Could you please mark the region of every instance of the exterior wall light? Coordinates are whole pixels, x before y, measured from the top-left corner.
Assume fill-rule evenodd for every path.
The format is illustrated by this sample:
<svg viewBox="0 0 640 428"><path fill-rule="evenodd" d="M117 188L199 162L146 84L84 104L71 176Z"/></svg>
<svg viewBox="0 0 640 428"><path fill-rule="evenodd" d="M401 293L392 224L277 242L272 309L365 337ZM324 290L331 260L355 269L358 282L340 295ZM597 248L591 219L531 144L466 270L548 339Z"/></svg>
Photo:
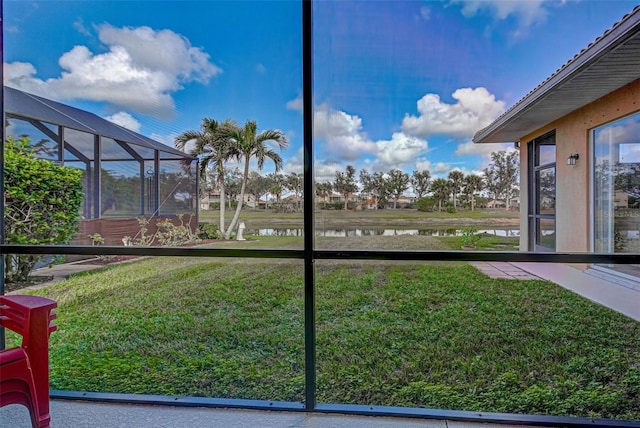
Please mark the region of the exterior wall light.
<svg viewBox="0 0 640 428"><path fill-rule="evenodd" d="M570 154L568 158L567 159L567 165L574 166L576 165L577 159L579 159L579 154L575 153L576 154Z"/></svg>

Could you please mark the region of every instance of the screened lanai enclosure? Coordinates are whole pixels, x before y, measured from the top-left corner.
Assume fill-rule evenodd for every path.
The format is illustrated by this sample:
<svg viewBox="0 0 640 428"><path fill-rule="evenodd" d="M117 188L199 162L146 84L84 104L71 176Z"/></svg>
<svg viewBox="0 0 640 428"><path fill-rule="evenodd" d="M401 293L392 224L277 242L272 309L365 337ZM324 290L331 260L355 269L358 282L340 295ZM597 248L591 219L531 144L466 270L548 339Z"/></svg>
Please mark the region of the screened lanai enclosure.
<svg viewBox="0 0 640 428"><path fill-rule="evenodd" d="M6 136L16 138L26 136L37 157L82 170L84 197L81 215L82 220L80 231L76 236L75 243L90 243L89 234L98 233L104 238L106 244L122 245L125 235L135 239L140 230L139 218L144 217L149 221L147 233L152 234L158 221L169 218L175 221L180 214L182 221L193 229L197 226L197 159L171 147L115 124L92 113L8 87L4 87Z"/></svg>

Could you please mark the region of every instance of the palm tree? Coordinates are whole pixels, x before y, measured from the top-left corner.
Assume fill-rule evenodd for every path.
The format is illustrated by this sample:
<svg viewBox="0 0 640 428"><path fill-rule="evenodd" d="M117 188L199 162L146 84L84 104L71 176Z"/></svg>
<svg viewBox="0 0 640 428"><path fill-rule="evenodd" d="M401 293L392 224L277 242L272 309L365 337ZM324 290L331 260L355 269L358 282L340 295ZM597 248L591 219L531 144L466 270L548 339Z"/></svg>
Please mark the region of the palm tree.
<svg viewBox="0 0 640 428"><path fill-rule="evenodd" d="M465 193L470 196L471 206L471 210L474 211L475 207L475 194L483 189L484 185L482 178L478 175L470 174L464 178L464 185Z"/></svg>
<svg viewBox="0 0 640 428"><path fill-rule="evenodd" d="M269 193L274 196L275 196L277 204L280 204L282 194L284 190L284 186L285 178L282 174L270 173L266 175L270 183Z"/></svg>
<svg viewBox="0 0 640 428"><path fill-rule="evenodd" d="M315 191L316 195L322 198L324 208L325 207L326 209L326 199L331 195L332 189L332 184L329 182L316 183L318 182L315 183Z"/></svg>
<svg viewBox="0 0 640 428"><path fill-rule="evenodd" d="M450 189L448 181L442 178L436 178L431 184L430 188L434 198L438 201L438 211L442 211L442 202L448 198L449 194L449 189Z"/></svg>
<svg viewBox="0 0 640 428"><path fill-rule="evenodd" d="M336 171L336 177L335 181L332 185L335 190L343 195L344 199L344 210L348 210L348 201L350 195L358 190L355 178L355 168L351 165L347 165L345 172L340 171Z"/></svg>
<svg viewBox="0 0 640 428"><path fill-rule="evenodd" d="M449 173L448 178L451 184L451 190L453 194L453 198L454 210L458 209L457 208L457 197L463 185L464 175L461 171L455 170Z"/></svg>
<svg viewBox="0 0 640 428"><path fill-rule="evenodd" d="M236 158L244 160L244 170L239 199L236 210L231 222L224 235L225 239L230 239L231 234L238 222L244 199L249 173L249 164L252 158L256 158L258 169L262 170L266 159L271 159L275 165L275 171L278 172L282 167L282 158L272 149L266 145L266 141L274 141L281 150L287 147L289 143L284 133L278 130L267 130L260 133L257 132L257 122L248 120L242 128L231 120L220 127L220 133L222 138L230 145L234 148Z"/></svg>
<svg viewBox="0 0 640 428"><path fill-rule="evenodd" d="M237 157L238 153L236 149L225 140L220 133L221 129L230 125L233 122L227 118L221 125L216 120L208 118L203 118L200 130L189 130L184 132L175 138L175 147L184 151L188 143L193 142L193 146L189 150L189 154L200 159L200 170L199 172L204 184L207 176L207 172L211 167L214 171L215 181L220 193L220 220L219 229L221 234L225 229L225 199L224 176L224 163L233 157Z"/></svg>

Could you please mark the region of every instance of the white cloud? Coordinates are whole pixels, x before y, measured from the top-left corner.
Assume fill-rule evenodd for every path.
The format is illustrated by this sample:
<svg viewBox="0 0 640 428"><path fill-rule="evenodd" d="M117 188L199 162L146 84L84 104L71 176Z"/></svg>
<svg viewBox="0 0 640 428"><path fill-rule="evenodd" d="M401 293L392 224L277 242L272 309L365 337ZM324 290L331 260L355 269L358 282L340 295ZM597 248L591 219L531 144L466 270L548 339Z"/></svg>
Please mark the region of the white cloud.
<svg viewBox="0 0 640 428"><path fill-rule="evenodd" d="M301 148L294 154L287 158L284 165L283 164L282 173L286 174L293 173L302 173L303 171L304 163L303 158L304 154L303 147L299 147Z"/></svg>
<svg viewBox="0 0 640 428"><path fill-rule="evenodd" d="M406 134L424 137L436 134L447 134L457 138L471 137L475 132L491 123L498 115L504 111L505 105L504 101L496 101L495 96L483 87L476 88L464 88L458 89L451 95L458 103L450 104L442 102L439 95L430 93L422 97L417 103L418 116L406 114L402 123L402 129Z"/></svg>
<svg viewBox="0 0 640 428"><path fill-rule="evenodd" d="M176 133L165 134L151 133L152 134L148 137L156 141L172 147L174 147L175 143L175 139L177 138L178 134ZM188 152L188 149L184 150Z"/></svg>
<svg viewBox="0 0 640 428"><path fill-rule="evenodd" d="M640 135L640 120L625 120L624 122L611 126L597 133L596 138L596 144L609 144L610 142L621 143L633 143L637 142L638 135Z"/></svg>
<svg viewBox="0 0 640 428"><path fill-rule="evenodd" d="M335 175L337 171L344 171L346 167L336 162L330 161L316 161L314 164L314 178L316 182L329 182L335 180Z"/></svg>
<svg viewBox="0 0 640 428"><path fill-rule="evenodd" d="M41 80L33 77L37 71L31 63L21 62L15 62L11 63L4 63L3 68L5 79L5 85L21 89L38 94L42 94L47 91L44 87L45 83Z"/></svg>
<svg viewBox="0 0 640 428"><path fill-rule="evenodd" d="M513 143L502 143L496 144L490 143L484 144L475 144L470 141L458 145L454 155L460 156L471 155L477 155L489 157L492 152L507 150L513 150L514 148Z"/></svg>
<svg viewBox="0 0 640 428"><path fill-rule="evenodd" d="M73 24L73 27L81 34L89 36L91 35L90 31L87 29L82 18L78 18Z"/></svg>
<svg viewBox="0 0 640 428"><path fill-rule="evenodd" d="M420 157L416 159L415 168L416 170L421 171L427 170L427 171L431 172L432 168L432 162L426 158L422 157Z"/></svg>
<svg viewBox="0 0 640 428"><path fill-rule="evenodd" d="M327 154L326 158L329 163L319 165L330 165L328 175L321 173L321 177L331 178L340 164L363 162L366 167L374 171L387 171L393 168L428 170L437 173L449 172L452 167L450 163L438 163L434 165L425 155L429 150L428 141L419 135L444 133L469 137L486 125L504 109L504 103L499 101L484 88L471 89L465 88L456 91L453 96L459 102L453 105L441 103L437 94L428 94L418 102L420 117L406 116L403 125L403 132L394 132L389 140L372 141L364 131L362 118L333 108L325 103L316 107L314 114L314 136L317 141L316 145ZM456 155L482 154L484 148L464 144L459 146ZM287 102L287 108L293 110L301 110L302 98L298 97ZM493 145L493 149L487 148L488 152L500 150L501 146ZM294 161L284 169L293 169ZM302 164L301 157L297 163Z"/></svg>
<svg viewBox="0 0 640 428"><path fill-rule="evenodd" d="M401 132L393 133L391 140L376 141L377 151L377 159L374 165L374 170L381 170L385 171L395 168L402 169L408 165L413 164L415 160L420 154L424 154L428 149L428 144L425 140L415 137L407 135Z"/></svg>
<svg viewBox="0 0 640 428"><path fill-rule="evenodd" d="M266 67L262 64L260 63L256 65L256 71L260 74L265 74L266 72Z"/></svg>
<svg viewBox="0 0 640 428"><path fill-rule="evenodd" d="M452 168L451 164L446 163L442 162L438 162L432 165L433 170L431 172L435 175L443 175L441 174L446 173L451 172Z"/></svg>
<svg viewBox="0 0 640 428"><path fill-rule="evenodd" d="M116 28L107 23L99 27L99 37L102 42L110 46L121 46L128 52L132 59L132 63L145 69L154 70L188 81L196 81L202 83L208 82L209 78L219 74L222 70L210 62L210 56L199 48L193 47L187 38L170 30L161 30L157 31L145 26L134 28L130 27Z"/></svg>
<svg viewBox="0 0 640 428"><path fill-rule="evenodd" d="M292 110L302 112L303 110L303 101L302 96L298 96L298 97L294 99L289 101L286 103L286 107L288 110Z"/></svg>
<svg viewBox="0 0 640 428"><path fill-rule="evenodd" d="M477 166L478 170L481 170L488 166L491 162L491 153L501 151L514 151L515 149L513 143L503 143L495 144L491 143L483 144L475 144L470 141L457 146L455 153L456 156L463 156L474 155L481 156L482 160Z"/></svg>
<svg viewBox="0 0 640 428"><path fill-rule="evenodd" d="M132 116L128 113L124 112L119 112L105 118L106 119L116 124L135 132L139 132L141 128L141 123L139 122Z"/></svg>
<svg viewBox="0 0 640 428"><path fill-rule="evenodd" d="M105 102L136 111L165 118L173 114L174 102L171 94L181 89L183 84L192 81L207 83L210 78L223 71L210 61L210 56L201 49L192 47L188 39L170 30L154 30L148 27L130 27L116 28L106 23L97 27L100 41L108 47L108 52L95 54L84 46L76 46L59 58L59 65L63 70L60 77L43 80L36 77L36 70L31 64L23 63L5 64L6 85L51 98L67 100L80 99ZM80 32L83 27L79 21L75 26Z"/></svg>
<svg viewBox="0 0 640 428"><path fill-rule="evenodd" d="M430 8L426 6L422 6L420 10L420 13L421 17L424 21L428 21L430 18L431 13L431 9Z"/></svg>
<svg viewBox="0 0 640 428"><path fill-rule="evenodd" d="M350 115L342 111L335 110L326 105L322 105L317 107L314 113L314 134L315 138L323 140L326 142L325 150L333 155L337 160L353 161L367 153L373 153L377 152L377 145L369 139L362 129L362 119L355 115Z"/></svg>
<svg viewBox="0 0 640 428"><path fill-rule="evenodd" d="M567 0L451 0L451 4L462 4L462 14L466 17L471 17L481 13L485 13L493 17L494 20L499 21L505 20L511 17L517 21L518 28L513 35L519 35L523 33L532 26L543 22L547 19L549 7L566 4Z"/></svg>

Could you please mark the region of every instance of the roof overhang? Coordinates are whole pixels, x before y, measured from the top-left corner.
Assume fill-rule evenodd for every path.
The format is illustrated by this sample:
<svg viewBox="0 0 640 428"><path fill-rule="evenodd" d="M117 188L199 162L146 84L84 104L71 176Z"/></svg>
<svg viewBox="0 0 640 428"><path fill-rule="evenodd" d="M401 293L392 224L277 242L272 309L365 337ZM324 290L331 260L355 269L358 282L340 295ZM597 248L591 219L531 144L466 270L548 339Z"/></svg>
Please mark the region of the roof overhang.
<svg viewBox="0 0 640 428"><path fill-rule="evenodd" d="M550 77L533 90L487 127L477 132L473 139L473 143L490 143L517 142L523 137L564 116L640 78L640 6L637 6L619 22L574 57Z"/></svg>

